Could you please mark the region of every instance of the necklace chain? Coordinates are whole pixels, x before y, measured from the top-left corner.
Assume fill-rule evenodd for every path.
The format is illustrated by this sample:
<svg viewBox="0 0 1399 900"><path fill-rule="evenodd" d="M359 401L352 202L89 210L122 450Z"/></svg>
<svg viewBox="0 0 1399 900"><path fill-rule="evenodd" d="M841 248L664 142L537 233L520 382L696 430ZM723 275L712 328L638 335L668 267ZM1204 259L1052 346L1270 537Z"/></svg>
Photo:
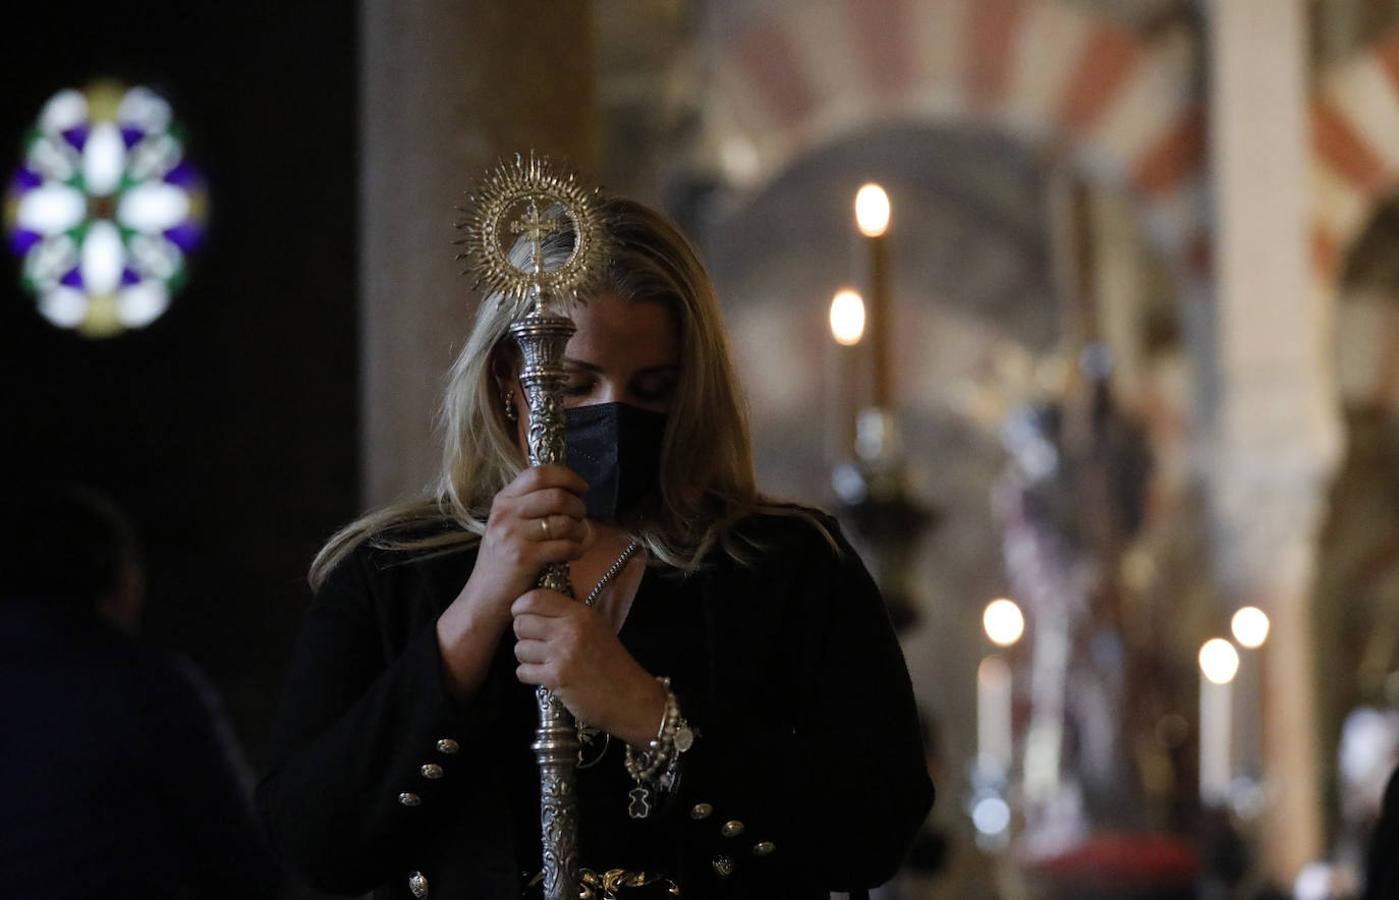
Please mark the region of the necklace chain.
<svg viewBox="0 0 1399 900"><path fill-rule="evenodd" d="M595 604L602 592L609 583L641 548L641 542L633 541L628 546L603 574L600 579L583 601L586 606L591 607Z"/></svg>
<svg viewBox="0 0 1399 900"><path fill-rule="evenodd" d="M586 749L592 745L599 731L580 719L575 722L579 743L578 760L578 769L587 769L599 764L610 745L610 734L601 731L603 740L602 749L591 760L585 759ZM641 548L640 542L633 541L609 567L583 601L586 606L592 607L608 584Z"/></svg>

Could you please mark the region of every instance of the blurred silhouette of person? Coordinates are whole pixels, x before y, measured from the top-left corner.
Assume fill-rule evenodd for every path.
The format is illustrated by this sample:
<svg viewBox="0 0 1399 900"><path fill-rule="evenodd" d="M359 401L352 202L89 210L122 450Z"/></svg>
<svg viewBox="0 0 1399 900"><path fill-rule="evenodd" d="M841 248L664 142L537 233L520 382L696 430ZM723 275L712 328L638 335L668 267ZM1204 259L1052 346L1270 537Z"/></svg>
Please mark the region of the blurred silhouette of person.
<svg viewBox="0 0 1399 900"><path fill-rule="evenodd" d="M1371 838L1366 875L1366 882L1363 900L1394 900L1399 897L1399 768L1391 774L1384 793L1379 819Z"/></svg>
<svg viewBox="0 0 1399 900"><path fill-rule="evenodd" d="M1248 845L1228 810L1217 807L1202 808L1197 829L1197 843L1201 858L1200 885L1198 895L1205 900L1237 896L1239 887L1247 876L1251 865Z"/></svg>
<svg viewBox="0 0 1399 900"><path fill-rule="evenodd" d="M273 896L277 874L252 812L245 769L207 681L191 665L141 645L134 637L143 604L144 580L133 528L112 503L89 489L46 485L9 498L0 511L0 898L253 898Z"/></svg>

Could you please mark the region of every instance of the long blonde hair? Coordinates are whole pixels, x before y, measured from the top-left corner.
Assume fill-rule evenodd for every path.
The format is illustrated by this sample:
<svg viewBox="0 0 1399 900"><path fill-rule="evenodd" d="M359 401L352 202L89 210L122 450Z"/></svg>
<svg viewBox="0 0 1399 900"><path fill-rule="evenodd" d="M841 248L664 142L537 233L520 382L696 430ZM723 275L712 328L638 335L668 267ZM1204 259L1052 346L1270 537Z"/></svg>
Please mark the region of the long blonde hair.
<svg viewBox="0 0 1399 900"><path fill-rule="evenodd" d="M738 540L732 526L756 511L807 518L830 540L830 536L811 510L764 496L756 487L748 420L711 279L689 241L664 217L639 202L609 197L601 204L609 240L609 263L597 286L634 302L662 302L672 311L681 332L681 368L663 439L659 502L654 515L633 530L653 558L686 571L695 571L715 546L742 563L749 561L751 544ZM444 449L436 483L421 497L367 514L334 534L312 562L308 580L316 590L339 561L366 538L382 548L441 552L476 543L484 532L492 500L527 464L513 425L505 419L491 364L496 353L510 346L510 310L497 294L483 298L467 341L452 366L438 419ZM572 235L554 235L546 246L546 260L566 254Z"/></svg>

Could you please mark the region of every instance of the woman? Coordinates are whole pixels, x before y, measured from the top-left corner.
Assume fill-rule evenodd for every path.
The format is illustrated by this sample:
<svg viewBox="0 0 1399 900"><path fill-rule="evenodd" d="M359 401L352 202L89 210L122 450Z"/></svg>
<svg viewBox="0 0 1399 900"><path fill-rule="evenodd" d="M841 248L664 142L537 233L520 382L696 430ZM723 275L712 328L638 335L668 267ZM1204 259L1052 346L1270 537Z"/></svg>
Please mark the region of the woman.
<svg viewBox="0 0 1399 900"><path fill-rule="evenodd" d="M536 721L535 685L550 687L580 721L579 856L585 870L628 872L618 896L746 897L812 898L878 884L890 877L932 802L908 675L876 588L829 516L765 498L755 487L747 424L710 280L688 242L661 216L632 201L604 202L612 256L601 283L573 316L578 329L567 348L566 429L571 466L525 467L528 415L505 311L489 297L452 372L443 410L444 456L438 485L423 501L374 513L336 534L311 567L315 597L289 671L268 771L258 788L259 809L284 860L314 887L331 892L389 897L515 898L536 888L540 850L537 767L530 746ZM546 563L568 563L580 602L533 586ZM568 251L566 233L547 248L552 258Z"/></svg>

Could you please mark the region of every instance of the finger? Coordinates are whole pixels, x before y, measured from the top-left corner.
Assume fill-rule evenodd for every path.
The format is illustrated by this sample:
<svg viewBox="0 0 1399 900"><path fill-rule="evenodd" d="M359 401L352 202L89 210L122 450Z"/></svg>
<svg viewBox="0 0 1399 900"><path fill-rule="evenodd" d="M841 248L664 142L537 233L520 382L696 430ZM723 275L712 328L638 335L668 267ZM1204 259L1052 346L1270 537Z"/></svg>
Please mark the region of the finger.
<svg viewBox="0 0 1399 900"><path fill-rule="evenodd" d="M519 517L526 519L557 515L579 519L586 518L586 506L578 496L563 488L551 487L531 492L518 498L516 513Z"/></svg>
<svg viewBox="0 0 1399 900"><path fill-rule="evenodd" d="M577 495L583 494L587 489L587 483L576 473L564 466L547 464L525 468L504 490L513 496L521 496L536 491L553 488L559 488Z"/></svg>
<svg viewBox="0 0 1399 900"><path fill-rule="evenodd" d="M549 464L535 467L547 486L562 488L580 496L587 491L588 483L576 472L564 465Z"/></svg>
<svg viewBox="0 0 1399 900"><path fill-rule="evenodd" d="M528 544L534 552L533 561L539 568L548 563L561 563L568 562L581 558L584 551L584 545L577 541L571 540L558 540Z"/></svg>
<svg viewBox="0 0 1399 900"><path fill-rule="evenodd" d="M534 663L521 663L517 668L516 672L518 680L525 684L538 685L553 687L553 680L550 676L547 666Z"/></svg>
<svg viewBox="0 0 1399 900"><path fill-rule="evenodd" d="M522 519L520 525L526 538L538 542L557 540L571 541L583 545L587 532L583 519L565 515L554 514Z"/></svg>
<svg viewBox="0 0 1399 900"><path fill-rule="evenodd" d="M558 592L542 588L538 588L521 595L512 605L511 610L512 616L530 614L548 618L555 618L568 612L570 606L578 602Z"/></svg>
<svg viewBox="0 0 1399 900"><path fill-rule="evenodd" d="M555 631L550 625L557 620L553 617L548 617L533 613L524 613L513 617L513 631L519 640L544 640L550 637Z"/></svg>
<svg viewBox="0 0 1399 900"><path fill-rule="evenodd" d="M518 661L523 664L544 665L548 660L548 646L544 641L530 640L521 640L516 643L514 652Z"/></svg>
<svg viewBox="0 0 1399 900"><path fill-rule="evenodd" d="M576 517L569 515L550 515L541 520L547 522L547 529L541 527L541 531L547 530L551 538L572 541L586 547L591 528L584 517Z"/></svg>

